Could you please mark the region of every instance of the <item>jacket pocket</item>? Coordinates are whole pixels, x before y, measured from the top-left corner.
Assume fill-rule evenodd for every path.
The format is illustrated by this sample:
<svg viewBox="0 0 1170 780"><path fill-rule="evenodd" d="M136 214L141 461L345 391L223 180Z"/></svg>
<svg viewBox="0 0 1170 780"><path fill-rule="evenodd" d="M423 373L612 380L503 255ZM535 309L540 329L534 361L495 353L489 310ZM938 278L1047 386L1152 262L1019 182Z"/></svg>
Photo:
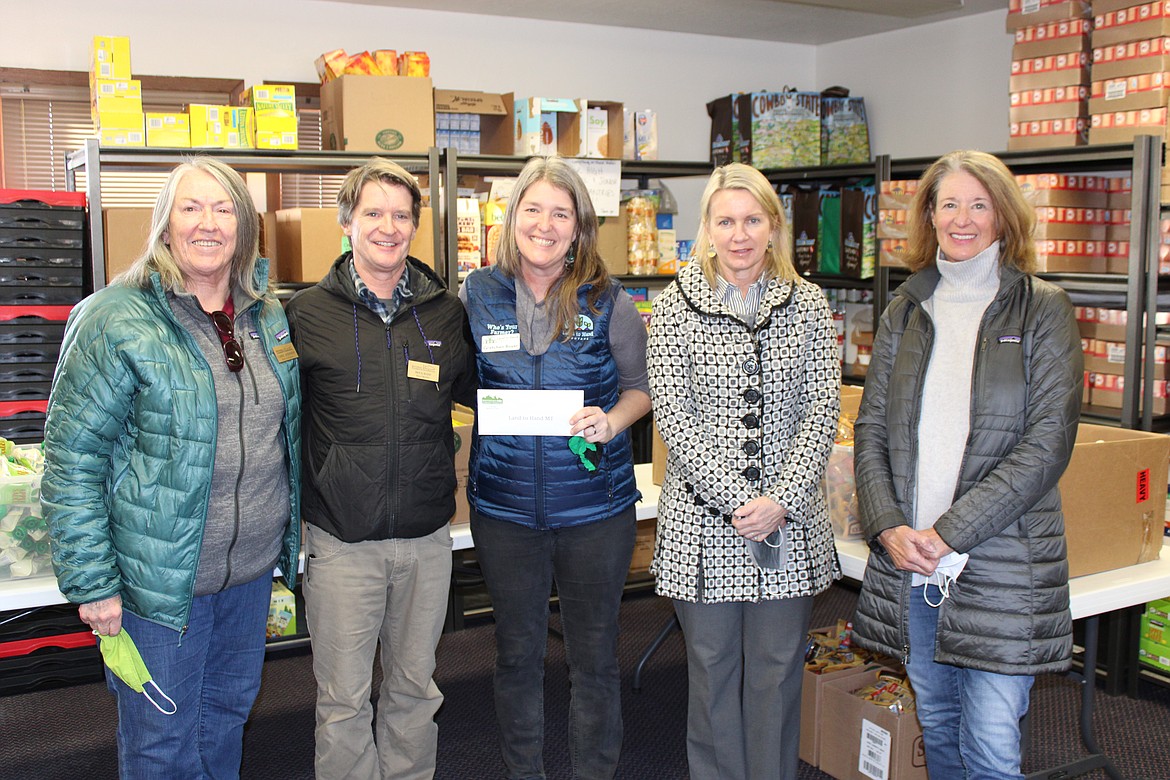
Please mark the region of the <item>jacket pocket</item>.
<svg viewBox="0 0 1170 780"><path fill-rule="evenodd" d="M348 541L378 537L376 533L384 524L386 516L386 494L388 487L385 472L385 445L379 444L370 445L333 443L320 467L314 475L315 486L324 508L338 529L344 529L343 537Z"/></svg>

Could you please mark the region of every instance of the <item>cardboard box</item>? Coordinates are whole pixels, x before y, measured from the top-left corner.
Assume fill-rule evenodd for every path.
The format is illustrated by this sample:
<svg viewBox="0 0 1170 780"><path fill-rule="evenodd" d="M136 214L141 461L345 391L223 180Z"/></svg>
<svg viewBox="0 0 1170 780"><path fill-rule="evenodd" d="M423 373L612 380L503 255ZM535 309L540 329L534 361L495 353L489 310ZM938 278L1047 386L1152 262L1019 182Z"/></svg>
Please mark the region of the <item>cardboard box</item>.
<svg viewBox="0 0 1170 780"><path fill-rule="evenodd" d="M1085 17L1090 16L1090 3L1084 0L1010 0L1005 25L1006 32L1013 32L1023 27L1033 26L1055 21Z"/></svg>
<svg viewBox="0 0 1170 780"><path fill-rule="evenodd" d="M105 128L99 128L97 135L100 145L104 147L146 147L145 135L142 129L135 130L120 128L111 129Z"/></svg>
<svg viewBox="0 0 1170 780"><path fill-rule="evenodd" d="M1168 464L1170 460L1170 437L1165 435L1080 423L1071 462L1060 481L1069 554L1070 576L1079 576L1158 559L1162 545ZM1097 403L1097 391L1094 387L1093 400Z"/></svg>
<svg viewBox="0 0 1170 780"><path fill-rule="evenodd" d="M515 130L513 153L520 156L560 154L566 156L577 156L580 147L581 129L581 119L578 105L574 100L563 98L551 98L531 97L523 99L515 99L513 103L513 126Z"/></svg>
<svg viewBox="0 0 1170 780"><path fill-rule="evenodd" d="M1009 132L1009 150L1037 149L1065 147L1084 145L1088 139L1087 132L1089 123L1083 116L1065 118L1037 120L1022 122L1011 122Z"/></svg>
<svg viewBox="0 0 1170 780"><path fill-rule="evenodd" d="M1011 59L1016 60L1077 51L1089 51L1092 20L1087 18L1075 18L1022 27L1016 30Z"/></svg>
<svg viewBox="0 0 1170 780"><path fill-rule="evenodd" d="M655 425L652 430L652 480L653 484L661 486L664 482L668 450Z"/></svg>
<svg viewBox="0 0 1170 780"><path fill-rule="evenodd" d="M628 217L623 207L617 216L603 217L599 218L598 240L598 250L610 274L619 275L625 275L629 273L628 255Z"/></svg>
<svg viewBox="0 0 1170 780"><path fill-rule="evenodd" d="M1056 87L1009 93L1009 118L1012 123L1046 119L1055 119L1087 116L1089 89L1085 84Z"/></svg>
<svg viewBox="0 0 1170 780"><path fill-rule="evenodd" d="M839 681L870 671L875 668L875 664L860 664L860 665L829 673L815 674L806 668L803 672L803 681L801 695L801 707L799 753L799 759L814 767L820 766L822 734L836 731L838 724L824 720L824 687L828 682ZM810 634L832 632L835 627L823 627L810 630Z"/></svg>
<svg viewBox="0 0 1170 780"><path fill-rule="evenodd" d="M595 158L621 159L623 154L624 118L624 106L622 102L594 100L578 100L580 121L575 128L579 138L579 149L575 156ZM635 127L635 148L637 148L637 131ZM572 129L568 142L572 143Z"/></svg>
<svg viewBox="0 0 1170 780"><path fill-rule="evenodd" d="M1165 106L1170 98L1170 73L1159 72L1140 74L1106 80L1093 80L1090 89L1089 112L1099 114L1148 108L1157 108Z"/></svg>
<svg viewBox="0 0 1170 780"><path fill-rule="evenodd" d="M1170 71L1170 38L1160 37L1146 40L1127 40L1108 46L1094 48L1091 72L1093 80L1109 79L1144 73L1161 72Z"/></svg>
<svg viewBox="0 0 1170 780"><path fill-rule="evenodd" d="M1129 143L1138 135L1155 135L1164 139L1167 119L1167 107L1090 114L1089 142L1093 144L1106 144Z"/></svg>
<svg viewBox="0 0 1170 780"><path fill-rule="evenodd" d="M276 215L276 262L271 271L276 280L291 282L317 282L322 278L340 254L344 232L338 222L336 208L296 208L277 210ZM420 221L410 248L410 254L429 266L434 268L434 234L432 210L425 206L420 213Z"/></svg>
<svg viewBox="0 0 1170 780"><path fill-rule="evenodd" d="M434 107L437 125L439 121L438 114L469 114L478 117L478 140L476 154L513 155L514 145L511 118L513 110L513 97L511 93L500 94L475 91L434 89Z"/></svg>
<svg viewBox="0 0 1170 780"><path fill-rule="evenodd" d="M93 82L91 93L91 115L96 123L99 113L103 112L124 113L143 113L141 81L133 79L98 79Z"/></svg>
<svg viewBox="0 0 1170 780"><path fill-rule="evenodd" d="M469 507L466 488L469 475L469 459L475 420L474 411L469 407L457 404L452 412L452 421L455 446L455 470L456 484L455 495L456 509L451 521L455 523L469 523Z"/></svg>
<svg viewBox="0 0 1170 780"><path fill-rule="evenodd" d="M102 111L95 116L95 126L100 130L128 130L141 132L144 128L145 115L142 111L130 112Z"/></svg>
<svg viewBox="0 0 1170 780"><path fill-rule="evenodd" d="M271 638L296 635L297 631L297 613L295 596L287 587L278 581L273 580L272 592L266 630L266 637Z"/></svg>
<svg viewBox="0 0 1170 780"><path fill-rule="evenodd" d="M227 138L226 131L230 122L228 118L230 107L221 105L203 104L188 104L187 109L190 119L191 148L225 148Z"/></svg>
<svg viewBox="0 0 1170 780"><path fill-rule="evenodd" d="M107 282L128 268L145 250L148 237L153 209L144 207L124 208L117 207L102 209L105 249L105 272Z"/></svg>
<svg viewBox="0 0 1170 780"><path fill-rule="evenodd" d="M413 77L345 75L321 85L321 112L323 148L331 150L412 153L425 153L434 145L435 135L432 82L429 78Z"/></svg>
<svg viewBox="0 0 1170 780"><path fill-rule="evenodd" d="M184 113L152 113L145 114L146 138L147 146L154 147L179 148L190 148L191 144L190 121L189 115Z"/></svg>
<svg viewBox="0 0 1170 780"><path fill-rule="evenodd" d="M1067 86L1088 83L1090 75L1090 61L1091 55L1085 52L1073 52L1029 59L1012 61L1009 80L1009 91L1014 92L1060 86Z"/></svg>
<svg viewBox="0 0 1170 780"><path fill-rule="evenodd" d="M830 726L823 731L820 738L819 766L822 771L840 780L871 780L877 776L900 780L928 780L922 732L915 714L910 712L899 714L856 697L852 693L874 682L881 670L871 669L857 674L826 682L822 687L821 722ZM867 769L863 772L860 765L864 759Z"/></svg>
<svg viewBox="0 0 1170 780"><path fill-rule="evenodd" d="M1170 645L1156 642L1142 636L1139 640L1139 659L1144 663L1166 672L1170 672Z"/></svg>
<svg viewBox="0 0 1170 780"><path fill-rule="evenodd" d="M129 79L131 75L130 52L130 38L122 36L95 36L93 40L90 73L91 79Z"/></svg>
<svg viewBox="0 0 1170 780"><path fill-rule="evenodd" d="M1094 25L1091 39L1094 49L1127 41L1143 40L1170 35L1170 2L1158 1L1159 2L1134 3L1132 6L1100 12L1094 11Z"/></svg>
<svg viewBox="0 0 1170 780"><path fill-rule="evenodd" d="M303 282L316 282L321 280L341 252L343 231L337 220L337 208L295 208L277 210L276 241L279 268L275 269L278 281Z"/></svg>

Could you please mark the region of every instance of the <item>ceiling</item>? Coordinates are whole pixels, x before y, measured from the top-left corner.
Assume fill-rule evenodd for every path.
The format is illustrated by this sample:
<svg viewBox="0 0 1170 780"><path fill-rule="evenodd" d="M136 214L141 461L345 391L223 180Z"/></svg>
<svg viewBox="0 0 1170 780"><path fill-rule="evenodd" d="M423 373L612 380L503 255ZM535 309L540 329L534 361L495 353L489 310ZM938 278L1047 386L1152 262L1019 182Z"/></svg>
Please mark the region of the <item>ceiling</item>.
<svg viewBox="0 0 1170 780"><path fill-rule="evenodd" d="M974 14L1007 9L1008 0L772 0L560 0L368 0L334 0L347 3L557 21L815 45L850 39Z"/></svg>

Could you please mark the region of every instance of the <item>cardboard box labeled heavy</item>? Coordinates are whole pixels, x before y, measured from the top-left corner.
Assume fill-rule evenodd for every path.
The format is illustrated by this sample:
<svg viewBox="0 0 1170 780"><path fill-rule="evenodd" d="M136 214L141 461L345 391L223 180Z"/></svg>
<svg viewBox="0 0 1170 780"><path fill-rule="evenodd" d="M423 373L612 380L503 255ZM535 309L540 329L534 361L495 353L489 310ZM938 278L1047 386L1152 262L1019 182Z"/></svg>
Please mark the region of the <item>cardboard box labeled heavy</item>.
<svg viewBox="0 0 1170 780"><path fill-rule="evenodd" d="M1162 548L1168 463L1170 459L1170 436L1082 423L1079 427L1071 461L1060 481L1060 487L1068 545L1070 577L1114 569L1157 559Z"/></svg>
<svg viewBox="0 0 1170 780"><path fill-rule="evenodd" d="M894 780L928 780L922 732L914 712L897 713L855 696L855 692L874 682L882 670L872 669L842 679L828 681L822 687L821 722L827 726L821 734L819 765L821 770L839 780L871 780L879 777Z"/></svg>
<svg viewBox="0 0 1170 780"><path fill-rule="evenodd" d="M428 78L412 77L345 75L321 85L321 112L323 146L327 149L350 151L425 153L434 144L435 134L432 81Z"/></svg>

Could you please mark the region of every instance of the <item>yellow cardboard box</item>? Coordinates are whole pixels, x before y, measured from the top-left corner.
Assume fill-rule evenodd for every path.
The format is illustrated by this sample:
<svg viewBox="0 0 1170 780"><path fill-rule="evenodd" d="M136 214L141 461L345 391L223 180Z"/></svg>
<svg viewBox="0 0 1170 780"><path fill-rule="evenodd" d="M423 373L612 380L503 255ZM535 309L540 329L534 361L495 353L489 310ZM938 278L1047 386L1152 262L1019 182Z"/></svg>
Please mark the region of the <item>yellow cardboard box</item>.
<svg viewBox="0 0 1170 780"><path fill-rule="evenodd" d="M101 146L126 147L146 147L145 134L142 129L131 129L117 128L113 129L101 128L96 132Z"/></svg>
<svg viewBox="0 0 1170 780"><path fill-rule="evenodd" d="M92 77L104 79L129 79L131 75L130 56L130 41L128 37L118 36L94 36L93 41L90 73Z"/></svg>
<svg viewBox="0 0 1170 780"><path fill-rule="evenodd" d="M223 148L226 144L229 106L204 104L189 104L187 108L190 118L191 148Z"/></svg>
<svg viewBox="0 0 1170 780"><path fill-rule="evenodd" d="M178 113L148 112L145 116L147 146L152 147L183 148L191 148L190 116L185 113Z"/></svg>

